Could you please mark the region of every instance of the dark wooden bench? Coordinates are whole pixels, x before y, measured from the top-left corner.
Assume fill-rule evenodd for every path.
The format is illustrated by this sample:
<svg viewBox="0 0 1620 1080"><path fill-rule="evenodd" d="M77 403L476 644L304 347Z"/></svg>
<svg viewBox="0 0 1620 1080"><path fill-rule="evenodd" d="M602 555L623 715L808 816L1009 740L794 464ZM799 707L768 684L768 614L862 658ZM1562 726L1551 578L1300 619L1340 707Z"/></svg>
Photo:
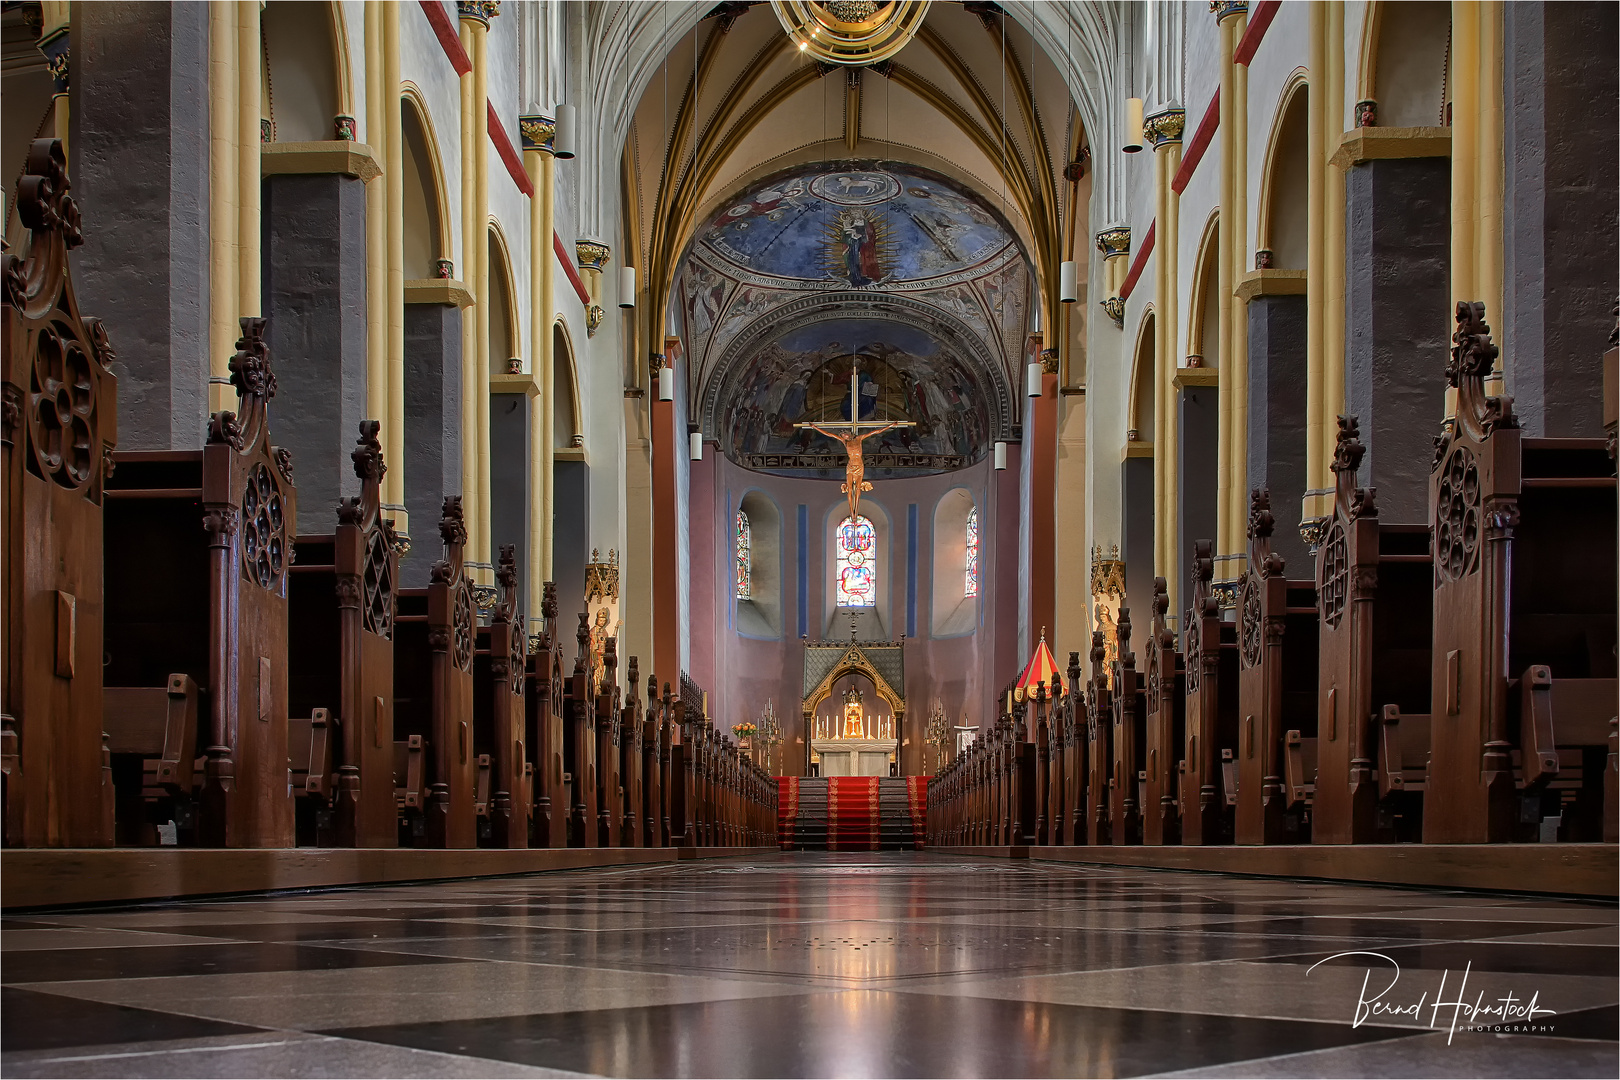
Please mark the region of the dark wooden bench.
<svg viewBox="0 0 1620 1080"><path fill-rule="evenodd" d="M201 451L141 451L116 454L106 516L106 683L122 691L104 699L104 723L111 729L123 726L118 710L141 700L140 689L162 696L172 673L186 674L203 690L197 755L205 758L198 795L196 840L208 846L285 847L294 843L293 807L288 791L288 627L296 498L290 455L270 444L266 410L277 389L261 319L245 319L230 370L239 410L213 414Z"/></svg>
<svg viewBox="0 0 1620 1080"><path fill-rule="evenodd" d="M1235 626L1224 623L1211 587L1213 575L1213 543L1205 539L1195 542L1191 600L1184 618L1184 664L1186 696L1186 744L1181 766L1180 793L1183 844L1200 845L1230 843L1233 837L1233 807L1223 761L1231 761L1238 744L1238 655Z"/></svg>
<svg viewBox="0 0 1620 1080"><path fill-rule="evenodd" d="M1144 673L1137 670L1136 656L1131 647L1132 629L1129 607L1122 607L1117 622L1118 647L1112 669L1111 715L1107 719L1113 724L1110 738L1113 754L1109 790L1110 841L1116 845L1134 845L1143 843L1143 814L1144 782L1140 777L1146 757L1148 693Z"/></svg>
<svg viewBox="0 0 1620 1080"><path fill-rule="evenodd" d="M1144 774L1143 817L1143 842L1150 845L1171 845L1179 843L1181 828L1178 794L1179 773L1177 767L1185 740L1185 673L1174 630L1167 625L1168 599L1167 581L1162 577L1154 578L1153 616L1149 639L1145 699L1145 756L1141 767Z"/></svg>
<svg viewBox="0 0 1620 1080"><path fill-rule="evenodd" d="M329 710L338 732L330 807L315 807L316 820L330 820L330 830L320 830L317 840L344 847L394 847L398 842L393 709L394 679L395 592L398 579L397 540L390 523L381 516L380 483L385 470L377 421L363 421L353 460L362 495L339 504L335 533L298 538L289 589L289 633L286 643L291 715L305 715L320 707Z"/></svg>
<svg viewBox="0 0 1620 1080"><path fill-rule="evenodd" d="M569 805L565 780L564 727L567 716L562 651L557 632L557 606L555 582L545 582L542 597L542 630L532 640L526 662L525 729L527 742L535 763L531 847L560 848L568 844L567 821Z"/></svg>
<svg viewBox="0 0 1620 1080"><path fill-rule="evenodd" d="M1435 589L1431 720L1432 750L1423 810L1425 842L1491 842L1540 839L1542 818L1556 818L1558 838L1595 840L1614 828L1601 817L1615 773L1606 765L1616 698L1616 496L1613 460L1603 439L1539 439L1522 437L1509 398L1488 396L1484 386L1497 354L1481 303L1460 303L1448 378L1457 391L1456 418L1437 441L1430 484Z"/></svg>
<svg viewBox="0 0 1620 1080"><path fill-rule="evenodd" d="M1265 488L1251 493L1248 560L1238 591L1239 690L1241 722L1237 751L1238 771L1235 841L1240 844L1300 843L1309 837L1305 807L1291 798L1286 780L1285 739L1315 738L1318 658L1317 614L1314 581L1287 579L1285 559L1270 548L1274 522Z"/></svg>

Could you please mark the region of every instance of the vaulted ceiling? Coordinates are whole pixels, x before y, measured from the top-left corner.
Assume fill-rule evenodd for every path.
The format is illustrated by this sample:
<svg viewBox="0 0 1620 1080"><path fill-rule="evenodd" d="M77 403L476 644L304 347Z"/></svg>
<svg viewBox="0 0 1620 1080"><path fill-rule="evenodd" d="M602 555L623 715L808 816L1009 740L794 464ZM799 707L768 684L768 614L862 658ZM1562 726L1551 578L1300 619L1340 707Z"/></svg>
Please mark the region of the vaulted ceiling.
<svg viewBox="0 0 1620 1080"><path fill-rule="evenodd" d="M648 289L646 340L658 340L665 311L674 315L690 362L684 365L692 419L730 448L739 393L751 384L765 349L796 370L831 343L889 365L896 388L931 370L962 372L962 392L973 394L974 457L1017 422L1015 387L1039 282L1054 279L1089 197L1083 133L1060 71L1020 24L991 4L936 1L916 38L889 63L870 68L835 68L809 60L796 48L767 4L721 3L674 47L650 80L634 114L624 160L625 206ZM932 416L892 444L896 450L958 446L958 430L936 430L932 442L921 437ZM916 337L849 332L851 322L924 330L928 345ZM755 429L740 444L780 450ZM841 319L844 331L817 334L806 327Z"/></svg>

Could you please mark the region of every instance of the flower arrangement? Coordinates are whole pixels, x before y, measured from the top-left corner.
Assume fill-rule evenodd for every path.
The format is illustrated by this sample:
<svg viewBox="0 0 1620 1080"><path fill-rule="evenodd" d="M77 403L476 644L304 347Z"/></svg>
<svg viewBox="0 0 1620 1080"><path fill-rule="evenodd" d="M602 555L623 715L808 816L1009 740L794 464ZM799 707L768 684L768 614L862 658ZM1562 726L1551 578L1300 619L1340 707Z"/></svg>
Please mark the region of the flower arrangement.
<svg viewBox="0 0 1620 1080"><path fill-rule="evenodd" d="M746 721L741 723L733 725L731 729L734 735L740 739L751 738L757 734L757 726L751 721Z"/></svg>

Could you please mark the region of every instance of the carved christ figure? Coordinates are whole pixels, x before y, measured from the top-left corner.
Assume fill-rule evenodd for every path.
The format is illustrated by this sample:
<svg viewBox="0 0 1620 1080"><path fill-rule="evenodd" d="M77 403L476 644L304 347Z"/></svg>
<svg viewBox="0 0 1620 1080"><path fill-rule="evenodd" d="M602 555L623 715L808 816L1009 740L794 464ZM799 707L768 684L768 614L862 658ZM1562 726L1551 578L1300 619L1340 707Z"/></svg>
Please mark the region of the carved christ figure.
<svg viewBox="0 0 1620 1080"><path fill-rule="evenodd" d="M859 383L858 365L852 359L850 418L846 431L833 430L816 423L797 423L794 428L809 428L841 443L845 448L848 459L846 469L846 481L840 490L847 495L851 519L858 517L859 500L861 492L873 490L871 483L864 480L864 464L862 444L865 439L899 428L915 426L909 421L895 421L882 424L863 424L859 419Z"/></svg>
<svg viewBox="0 0 1620 1080"><path fill-rule="evenodd" d="M858 516L859 495L863 492L872 490L872 484L864 480L863 440L900 427L911 426L907 423L893 422L867 431L856 430L846 434L830 430L813 423L802 425L838 441L844 445L848 458L846 469L846 480L840 491L847 494L851 519Z"/></svg>

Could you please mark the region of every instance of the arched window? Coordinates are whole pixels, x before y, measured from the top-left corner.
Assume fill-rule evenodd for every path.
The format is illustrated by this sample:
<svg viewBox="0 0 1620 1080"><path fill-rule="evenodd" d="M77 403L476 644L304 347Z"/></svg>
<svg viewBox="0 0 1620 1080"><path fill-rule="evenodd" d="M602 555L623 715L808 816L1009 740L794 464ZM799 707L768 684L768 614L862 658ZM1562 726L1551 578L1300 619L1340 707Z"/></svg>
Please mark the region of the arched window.
<svg viewBox="0 0 1620 1080"><path fill-rule="evenodd" d="M735 521L735 557L736 599L747 600L752 599L752 538L750 522L746 513L738 511Z"/></svg>
<svg viewBox="0 0 1620 1080"><path fill-rule="evenodd" d="M965 526L965 578L964 595L968 597L978 596L979 580L979 520L976 506L969 512Z"/></svg>
<svg viewBox="0 0 1620 1080"><path fill-rule="evenodd" d="M837 531L837 571L836 582L838 607L872 607L876 605L876 555L875 532L872 522L863 515L844 519Z"/></svg>

